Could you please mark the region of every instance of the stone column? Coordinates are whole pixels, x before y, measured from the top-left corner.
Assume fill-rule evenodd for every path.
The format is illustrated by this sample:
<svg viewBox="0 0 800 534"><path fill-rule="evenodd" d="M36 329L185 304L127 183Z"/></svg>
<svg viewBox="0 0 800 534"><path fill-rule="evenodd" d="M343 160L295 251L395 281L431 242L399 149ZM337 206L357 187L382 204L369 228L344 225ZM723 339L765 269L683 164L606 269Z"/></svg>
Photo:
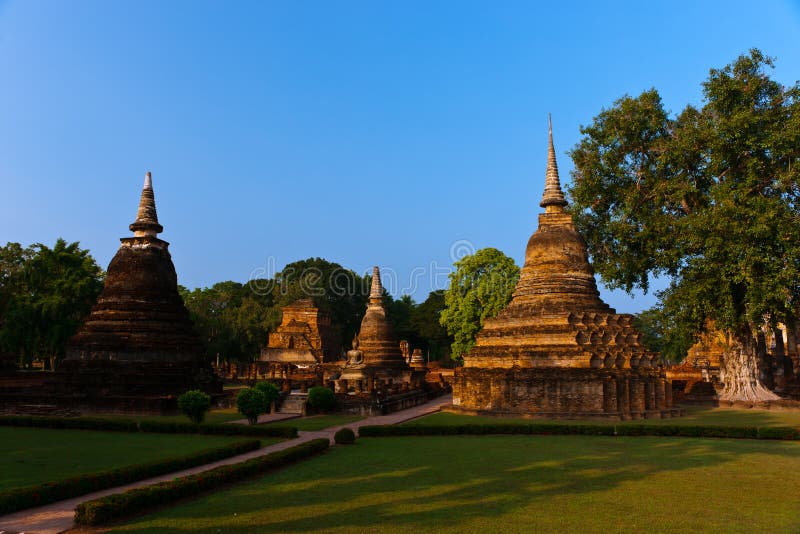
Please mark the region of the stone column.
<svg viewBox="0 0 800 534"><path fill-rule="evenodd" d="M618 400L617 404L621 419L624 420L630 419L630 389L628 376L619 376L616 381Z"/></svg>
<svg viewBox="0 0 800 534"><path fill-rule="evenodd" d="M604 384L596 380L585 380L583 389L585 395L588 395L590 409L594 413L604 413Z"/></svg>
<svg viewBox="0 0 800 534"><path fill-rule="evenodd" d="M644 386L641 380L637 377L632 377L629 384L630 406L631 417L635 419L641 418L642 414L645 410L645 406L644 397L645 397Z"/></svg>
<svg viewBox="0 0 800 534"><path fill-rule="evenodd" d="M665 387L665 398L666 408L670 409L673 407L672 386L671 382L666 379L662 379L664 383Z"/></svg>
<svg viewBox="0 0 800 534"><path fill-rule="evenodd" d="M665 402L665 379L659 379L655 382L656 398L656 409L660 411L666 409Z"/></svg>
<svg viewBox="0 0 800 534"><path fill-rule="evenodd" d="M603 380L603 396L604 412L608 414L618 413L618 396L616 382L614 379L610 377Z"/></svg>

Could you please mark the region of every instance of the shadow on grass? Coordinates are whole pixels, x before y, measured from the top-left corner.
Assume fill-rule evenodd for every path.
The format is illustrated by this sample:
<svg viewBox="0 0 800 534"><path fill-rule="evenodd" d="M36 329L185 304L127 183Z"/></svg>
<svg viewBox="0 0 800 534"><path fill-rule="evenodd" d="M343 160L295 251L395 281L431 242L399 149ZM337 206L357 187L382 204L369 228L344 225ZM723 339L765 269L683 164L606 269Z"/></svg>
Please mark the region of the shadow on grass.
<svg viewBox="0 0 800 534"><path fill-rule="evenodd" d="M328 531L339 529L359 531L384 526L400 530L456 529L475 519L492 522L515 514L522 515L522 526L532 504L544 514L536 520L559 522L558 512L550 503L556 498L573 497L590 503L594 495L616 489L617 508L637 508L641 496L631 496L620 488L665 473L672 474L678 489L684 472L695 469L705 471L731 463L731 469L749 470L749 463L740 460L765 454L792 460L794 469L800 467L800 445L794 443L672 438L629 438L550 436L449 437L377 438L360 440L355 447L337 447L325 455L266 477L136 521L122 530L140 532L155 528L160 532L274 531L287 532ZM707 480L709 495L733 488L715 488L726 481ZM670 517L681 503L658 503Z"/></svg>

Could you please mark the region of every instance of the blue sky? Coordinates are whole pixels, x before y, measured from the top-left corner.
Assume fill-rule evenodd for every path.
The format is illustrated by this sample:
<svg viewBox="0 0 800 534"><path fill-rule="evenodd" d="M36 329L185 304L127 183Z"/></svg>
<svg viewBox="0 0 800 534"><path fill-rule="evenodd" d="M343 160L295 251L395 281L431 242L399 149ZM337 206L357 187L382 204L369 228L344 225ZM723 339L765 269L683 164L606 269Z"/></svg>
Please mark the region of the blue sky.
<svg viewBox="0 0 800 534"><path fill-rule="evenodd" d="M50 1L25 0L0 2L0 242L53 243L60 236L89 248L104 268L134 217L144 172L152 170L159 211L181 283L192 288L230 279L239 281L302 258L318 255L364 273L375 263L394 275L384 277L396 295L418 278L411 292L418 301L444 282L453 251L493 246L522 262L525 244L535 227L546 162L547 112L552 113L562 181L567 181L572 164L564 153L579 140L579 128L619 97L656 87L672 112L701 101L700 86L710 67L721 67L754 46L778 58L774 76L787 85L800 77L800 4L796 2L623 2L606 4L558 2L540 6L530 2L246 2ZM653 295L631 297L603 290L603 297L620 311L635 312L653 304Z"/></svg>

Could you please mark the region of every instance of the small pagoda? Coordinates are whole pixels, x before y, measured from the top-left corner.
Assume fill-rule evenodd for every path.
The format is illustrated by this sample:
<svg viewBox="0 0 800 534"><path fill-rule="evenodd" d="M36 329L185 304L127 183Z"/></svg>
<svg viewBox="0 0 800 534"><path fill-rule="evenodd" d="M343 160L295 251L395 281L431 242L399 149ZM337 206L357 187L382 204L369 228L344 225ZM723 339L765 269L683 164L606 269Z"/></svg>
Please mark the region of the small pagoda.
<svg viewBox="0 0 800 534"><path fill-rule="evenodd" d="M545 211L539 215L539 226L528 242L524 264L511 301L496 317L485 321L473 348L464 358L464 367L456 369L453 405L464 412L506 414L559 418L598 417L628 419L671 416L671 389L659 363L659 356L642 346L641 335L633 326L633 316L617 313L600 299L586 246L566 209L567 203L560 185L551 127L549 131L549 140L545 190L540 205Z"/></svg>
<svg viewBox="0 0 800 534"><path fill-rule="evenodd" d="M362 320L359 332L353 342L353 349L347 352L347 361L340 375L340 389L346 390L351 389L358 393L372 391L380 387L412 382L414 372L405 360L400 345L386 311L383 299L383 290L379 268L375 266L373 272L370 293L366 312Z"/></svg>
<svg viewBox="0 0 800 534"><path fill-rule="evenodd" d="M176 272L168 248L170 244L157 237L164 230L158 220L151 175L147 172L136 219L130 226L133 236L122 238L120 248L108 266L103 290L85 322L68 344L65 358L58 371L52 385L56 392L69 395L76 403L114 411L160 411L173 409L176 396L192 389L200 389L210 393L221 392L221 383L206 360L203 346L193 327L189 314L178 292Z"/></svg>

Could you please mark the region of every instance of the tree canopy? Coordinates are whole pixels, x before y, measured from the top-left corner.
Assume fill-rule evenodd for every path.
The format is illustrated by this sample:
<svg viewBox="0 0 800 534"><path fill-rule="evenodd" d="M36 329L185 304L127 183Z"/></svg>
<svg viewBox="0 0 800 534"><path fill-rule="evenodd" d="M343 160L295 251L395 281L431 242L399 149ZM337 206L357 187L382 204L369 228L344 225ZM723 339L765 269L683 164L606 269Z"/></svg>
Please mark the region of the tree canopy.
<svg viewBox="0 0 800 534"><path fill-rule="evenodd" d="M248 285L230 281L216 283L210 288L195 289L190 292L183 287L179 288L181 294L194 322L195 328L204 341L209 359L242 360L250 360L260 352L260 347L266 343L266 335L275 323L272 294L261 294L253 292Z"/></svg>
<svg viewBox="0 0 800 534"><path fill-rule="evenodd" d="M765 322L795 324L800 293L800 188L800 84L785 87L768 76L774 61L755 49L721 69L711 69L703 88L703 106L689 105L675 117L669 115L656 88L635 97L624 96L581 129L582 139L571 152L575 165L570 193L574 218L587 243L596 271L610 287L648 290L653 276L668 277L671 286L660 295L663 308L673 313L672 321L681 328L700 333L709 318L730 337L730 348L723 362L724 398L755 400L774 398L760 383L754 339L756 330Z"/></svg>
<svg viewBox="0 0 800 534"><path fill-rule="evenodd" d="M63 354L67 340L73 336L95 302L102 288L103 272L86 249L81 249L78 242L68 244L64 239L58 239L52 249L42 244L35 244L24 249L19 243L9 243L0 249L0 347L3 351L17 356L20 364L28 365L35 360L46 360L52 367Z"/></svg>
<svg viewBox="0 0 800 534"><path fill-rule="evenodd" d="M494 248L484 248L455 262L455 271L449 275L450 285L444 295L445 308L441 313L440 322L453 337L452 350L452 358L460 358L474 346L475 337L482 326L484 319L493 317L505 307L510 300L519 277L519 269L511 258Z"/></svg>

